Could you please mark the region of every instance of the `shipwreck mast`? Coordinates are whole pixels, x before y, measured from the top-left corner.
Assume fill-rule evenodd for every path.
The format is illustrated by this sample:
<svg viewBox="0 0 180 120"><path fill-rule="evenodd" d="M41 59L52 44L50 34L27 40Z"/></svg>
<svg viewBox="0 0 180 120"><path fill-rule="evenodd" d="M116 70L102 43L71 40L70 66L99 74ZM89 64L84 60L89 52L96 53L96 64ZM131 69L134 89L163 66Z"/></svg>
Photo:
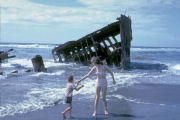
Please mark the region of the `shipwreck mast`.
<svg viewBox="0 0 180 120"><path fill-rule="evenodd" d="M131 68L130 67L130 51L132 36L131 20L130 17L126 17L125 15L120 15L122 16L116 19L119 20L120 24L120 28L121 32L120 30L121 47L122 51L121 58L121 67L125 69Z"/></svg>

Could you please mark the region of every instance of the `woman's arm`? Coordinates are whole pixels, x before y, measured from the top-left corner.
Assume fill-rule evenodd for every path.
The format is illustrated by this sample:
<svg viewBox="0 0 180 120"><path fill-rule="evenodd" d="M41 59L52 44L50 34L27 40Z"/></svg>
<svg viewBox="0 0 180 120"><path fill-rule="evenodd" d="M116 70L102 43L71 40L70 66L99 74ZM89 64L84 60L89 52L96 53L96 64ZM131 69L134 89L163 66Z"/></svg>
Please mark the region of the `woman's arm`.
<svg viewBox="0 0 180 120"><path fill-rule="evenodd" d="M84 76L79 80L78 80L77 84L81 83L80 82L88 77L95 71L96 67L94 67L96 66L92 67L88 74L87 74Z"/></svg>
<svg viewBox="0 0 180 120"><path fill-rule="evenodd" d="M81 85L78 89L77 85L74 89L77 91L78 91L83 87L85 86L83 85Z"/></svg>
<svg viewBox="0 0 180 120"><path fill-rule="evenodd" d="M111 74L113 81L114 86L116 83L116 81L115 81L113 72L106 66L105 65L105 70L109 73Z"/></svg>

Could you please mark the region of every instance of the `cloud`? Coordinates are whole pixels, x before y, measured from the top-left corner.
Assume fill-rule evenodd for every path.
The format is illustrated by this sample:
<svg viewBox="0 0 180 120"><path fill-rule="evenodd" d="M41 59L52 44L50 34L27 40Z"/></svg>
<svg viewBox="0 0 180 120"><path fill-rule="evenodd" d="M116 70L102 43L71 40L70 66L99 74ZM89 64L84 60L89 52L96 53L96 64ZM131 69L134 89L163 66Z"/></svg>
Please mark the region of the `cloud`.
<svg viewBox="0 0 180 120"><path fill-rule="evenodd" d="M153 10L151 13L147 10L151 10L155 7L159 7L164 6L170 7L174 5L175 0L125 0L127 1L121 0L77 0L78 3L84 5L79 7L57 6L50 6L43 4L39 4L31 2L27 0L7 0L4 3L4 0L0 0L1 10L2 15L1 18L1 22L4 24L15 24L38 25L50 25L63 24L64 27L74 27L80 29L94 29L92 30L98 29L103 26L115 21L117 17L126 12L126 14L131 16L133 29L136 30L135 34L140 35L142 34L142 30L147 30L147 28L150 28L146 35L150 34L156 36L158 32L165 32L166 28L163 19L165 19L164 15L154 13Z"/></svg>
<svg viewBox="0 0 180 120"><path fill-rule="evenodd" d="M8 2L2 4L2 1L0 1L1 2L2 10L1 8L2 15L1 17L2 23L11 23L18 24L26 22L27 24L29 20L29 23L35 22L33 23L38 24L49 24L65 22L66 23L80 23L85 21L87 22L94 21L95 19L92 15L96 15L99 16L104 13L93 10L86 10L83 8L79 8L61 7L54 7L45 5L41 5L29 2L25 0L20 0L13 3L12 3L8 0L6 1ZM96 20L101 21L97 16L96 18Z"/></svg>
<svg viewBox="0 0 180 120"><path fill-rule="evenodd" d="M80 3L86 5L91 8L101 9L104 8L102 9L107 9L112 10L108 8L110 8L110 5L112 9L116 9L118 7L117 6L122 9L136 9L144 7L160 6L165 5L171 5L173 4L175 0L125 0L127 1L121 0L78 0ZM116 7L114 7L115 5Z"/></svg>
<svg viewBox="0 0 180 120"><path fill-rule="evenodd" d="M31 2L27 0L6 0L6 2L3 1L5 0L0 0L2 15L2 23L15 23L20 24L21 22L24 23L28 23L43 24L49 24L65 22L66 23L74 23L72 22L81 23L93 23L98 21L100 23L105 23L114 21L116 17L125 12L125 10L129 13L133 13L129 15L131 15L135 18L138 18L138 16L143 16L144 14L143 13L139 13L139 8L151 6L160 5L165 4L163 5L168 5L172 4L173 0L150 0L152 1L146 0L137 0L139 1L131 0L127 0L125 3L124 0L88 0L90 1L82 0L76 0L80 3L86 5L86 7L72 8L74 7L60 7L50 6L42 4L38 4ZM154 15L146 15L147 17L141 19L141 23L143 19L147 24L148 20L149 22L148 17L152 17ZM153 20L160 18L155 15Z"/></svg>

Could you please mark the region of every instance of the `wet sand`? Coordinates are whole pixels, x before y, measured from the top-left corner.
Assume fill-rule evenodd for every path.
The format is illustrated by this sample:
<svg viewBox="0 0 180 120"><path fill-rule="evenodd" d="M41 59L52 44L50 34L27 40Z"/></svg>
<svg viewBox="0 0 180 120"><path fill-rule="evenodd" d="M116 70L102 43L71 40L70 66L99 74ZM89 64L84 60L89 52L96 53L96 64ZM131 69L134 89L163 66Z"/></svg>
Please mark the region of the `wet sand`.
<svg viewBox="0 0 180 120"><path fill-rule="evenodd" d="M178 85L170 85L150 84L138 84L128 87L124 87L120 86L114 93L108 92L107 98L108 100L108 108L109 114L106 118L103 112L103 105L102 100L100 100L97 117L95 118L91 116L93 111L93 107L94 101L92 100L85 99L85 98L80 101L75 98L73 98L73 105L72 116L74 116L74 120L179 120L180 118L180 94L179 96L180 86ZM52 107L45 108L42 110L27 113L23 114L16 114L13 116L6 116L2 118L0 118L0 120L62 120L62 116L61 113L67 106L68 105L59 104ZM109 96L112 95L111 97Z"/></svg>

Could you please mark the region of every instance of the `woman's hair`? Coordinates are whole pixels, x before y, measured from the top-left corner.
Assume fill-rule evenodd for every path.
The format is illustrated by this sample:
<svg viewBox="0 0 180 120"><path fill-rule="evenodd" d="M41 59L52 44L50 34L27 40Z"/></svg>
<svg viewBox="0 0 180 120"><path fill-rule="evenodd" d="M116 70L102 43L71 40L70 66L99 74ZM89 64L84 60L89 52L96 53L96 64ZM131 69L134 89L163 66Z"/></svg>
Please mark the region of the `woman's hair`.
<svg viewBox="0 0 180 120"><path fill-rule="evenodd" d="M69 75L68 80L68 82L73 82L73 75Z"/></svg>
<svg viewBox="0 0 180 120"><path fill-rule="evenodd" d="M98 58L97 58L94 63L96 64L100 64L103 65L103 62Z"/></svg>
<svg viewBox="0 0 180 120"><path fill-rule="evenodd" d="M92 57L91 59L91 63L94 63L95 62L97 58L96 57Z"/></svg>

